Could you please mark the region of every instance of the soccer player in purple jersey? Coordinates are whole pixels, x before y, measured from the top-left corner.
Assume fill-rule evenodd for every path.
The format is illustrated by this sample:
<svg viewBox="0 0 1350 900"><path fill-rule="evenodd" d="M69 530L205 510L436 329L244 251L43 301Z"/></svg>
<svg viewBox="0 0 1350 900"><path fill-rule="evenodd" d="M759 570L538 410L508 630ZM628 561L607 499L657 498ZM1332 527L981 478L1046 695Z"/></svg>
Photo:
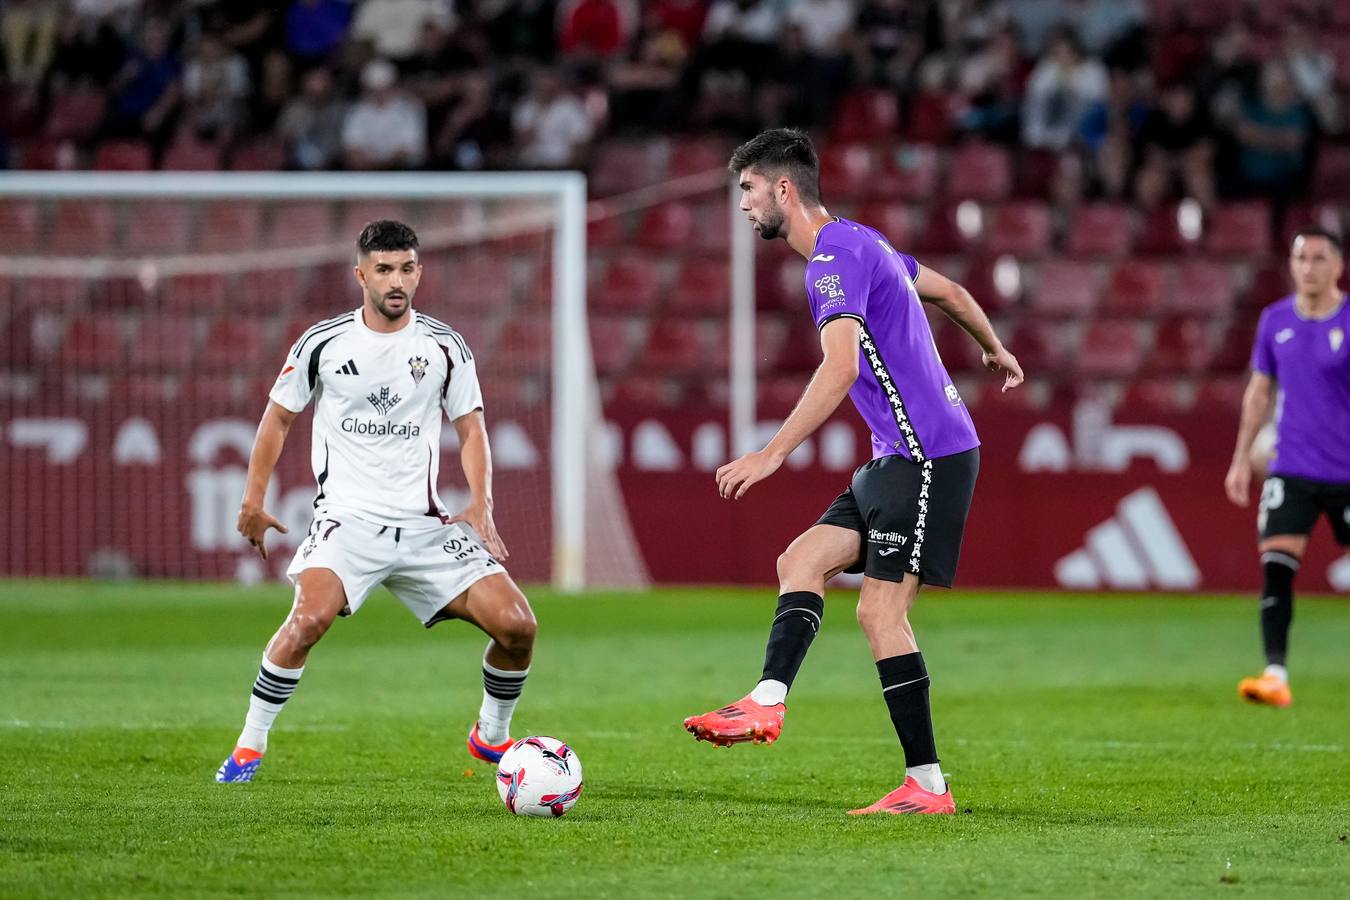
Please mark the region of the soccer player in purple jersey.
<svg viewBox="0 0 1350 900"><path fill-rule="evenodd" d="M870 429L873 455L819 520L792 542L777 562L780 594L760 683L744 699L684 722L696 738L724 746L747 741L772 743L781 733L786 695L819 626L826 582L841 571L865 574L856 613L871 646L888 708L906 758L903 785L857 813L952 813L955 806L938 764L929 705L929 679L907 615L923 583L951 587L978 468L978 441L972 421L937 352L921 301L934 303L981 344L985 366L1004 375L1004 391L1023 382L1020 365L1001 343L984 313L965 289L893 248L884 235L867 226L830 215L820 202L818 158L809 138L801 131L775 128L737 148L729 164L742 189L741 206L763 240L781 238L808 261L805 284L810 310L820 330L823 360L792 413L766 447L721 467L715 475L721 497L735 500L776 471L793 450L828 419L847 393Z"/></svg>
<svg viewBox="0 0 1350 900"><path fill-rule="evenodd" d="M1299 231L1292 242L1290 266L1296 292L1267 307L1260 318L1252 358L1252 374L1244 395L1234 457L1224 483L1227 495L1238 506L1247 507L1251 480L1250 449L1275 396L1275 454L1261 493L1258 517L1259 549L1264 578L1260 607L1261 628L1267 665L1261 675L1240 681L1239 695L1253 702L1287 707L1292 701L1286 666L1288 640L1293 608L1293 583L1311 531L1321 513L1327 514L1337 543L1350 549L1350 345L1350 305L1337 285L1345 267L1339 237L1323 229L1309 228Z"/></svg>

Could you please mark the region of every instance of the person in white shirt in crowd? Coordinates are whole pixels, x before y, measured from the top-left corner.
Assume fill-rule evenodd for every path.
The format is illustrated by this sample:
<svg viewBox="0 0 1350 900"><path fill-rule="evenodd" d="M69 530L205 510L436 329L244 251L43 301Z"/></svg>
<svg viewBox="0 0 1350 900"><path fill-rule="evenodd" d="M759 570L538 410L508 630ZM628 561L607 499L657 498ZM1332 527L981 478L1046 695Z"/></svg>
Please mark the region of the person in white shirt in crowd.
<svg viewBox="0 0 1350 900"><path fill-rule="evenodd" d="M593 133L593 125L580 100L568 90L561 74L555 69L541 68L532 75L530 91L515 105L512 116L512 126L516 143L518 165L529 168L550 168L554 169L578 167L584 163Z"/></svg>
<svg viewBox="0 0 1350 900"><path fill-rule="evenodd" d="M389 60L377 59L366 64L362 71L361 82L364 92L362 99L351 108L344 123L342 134L343 156L347 169L357 170L417 168L423 164L427 149L426 111L421 102L397 90L397 70Z"/></svg>

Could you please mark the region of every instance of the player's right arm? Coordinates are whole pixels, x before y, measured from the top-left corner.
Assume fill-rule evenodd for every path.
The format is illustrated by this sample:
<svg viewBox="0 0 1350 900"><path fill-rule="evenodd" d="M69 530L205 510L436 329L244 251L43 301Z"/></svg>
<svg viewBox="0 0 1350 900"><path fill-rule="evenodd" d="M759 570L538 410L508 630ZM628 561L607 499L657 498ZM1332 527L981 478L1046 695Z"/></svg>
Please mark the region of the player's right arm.
<svg viewBox="0 0 1350 900"><path fill-rule="evenodd" d="M237 525L238 530L259 553L263 561L268 558L264 534L271 527L284 534L288 531L287 527L263 508L264 497L272 474L282 451L287 434L297 414L270 400L261 419L250 456L246 486Z"/></svg>
<svg viewBox="0 0 1350 900"><path fill-rule="evenodd" d="M919 266L914 281L916 291L923 300L934 305L966 331L980 346L983 352L983 365L992 372L1005 374L1004 391L1022 384L1024 376L1018 360L1003 346L987 316L971 294L961 285L924 266Z"/></svg>
<svg viewBox="0 0 1350 900"><path fill-rule="evenodd" d="M1225 480L1225 491L1231 502L1240 507L1248 506L1252 470L1251 457L1251 448L1257 434L1268 418L1274 385L1273 379L1263 371L1254 370L1244 392L1240 422L1233 458Z"/></svg>

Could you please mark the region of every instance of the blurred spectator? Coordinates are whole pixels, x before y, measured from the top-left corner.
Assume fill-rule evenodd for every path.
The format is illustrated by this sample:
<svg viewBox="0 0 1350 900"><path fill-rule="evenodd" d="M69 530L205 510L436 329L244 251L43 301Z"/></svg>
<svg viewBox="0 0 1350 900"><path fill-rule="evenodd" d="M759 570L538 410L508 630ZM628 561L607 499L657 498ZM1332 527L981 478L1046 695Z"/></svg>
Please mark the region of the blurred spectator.
<svg viewBox="0 0 1350 900"><path fill-rule="evenodd" d="M505 127L499 124L492 105L492 78L487 72L480 69L463 73L457 78L447 113L435 136L434 149L437 160L446 167L464 170L477 170L495 162L494 153L497 145L506 143Z"/></svg>
<svg viewBox="0 0 1350 900"><path fill-rule="evenodd" d="M703 42L708 45L749 46L764 47L770 45L780 36L783 24L781 14L776 5L760 0L714 0L704 24Z"/></svg>
<svg viewBox="0 0 1350 900"><path fill-rule="evenodd" d="M958 122L962 129L996 141L1015 142L1018 137L1018 120L1020 100L1028 75L1028 69L1020 53L1020 43L1014 26L1007 26L996 33L986 45L965 59L957 73L958 88L966 105Z"/></svg>
<svg viewBox="0 0 1350 900"><path fill-rule="evenodd" d="M263 59L269 50L280 44L281 19L274 8L278 5L270 0L221 0L211 6L206 17L207 30L219 34L226 45L241 54L248 63L251 74L255 75L260 71Z"/></svg>
<svg viewBox="0 0 1350 900"><path fill-rule="evenodd" d="M18 84L32 84L39 80L53 57L61 15L61 4L55 0L8 0L0 14L0 41L9 81Z"/></svg>
<svg viewBox="0 0 1350 900"><path fill-rule="evenodd" d="M943 43L947 50L963 54L985 45L1011 22L1008 0L941 0L938 4Z"/></svg>
<svg viewBox="0 0 1350 900"><path fill-rule="evenodd" d="M302 65L320 61L330 56L343 43L351 18L351 3L346 0L292 0L286 12L285 29L286 48Z"/></svg>
<svg viewBox="0 0 1350 900"><path fill-rule="evenodd" d="M1299 98L1287 66L1280 59L1269 59L1261 69L1261 91L1246 104L1236 134L1240 149L1240 173L1246 188L1250 192L1283 199L1300 194L1306 172L1314 126L1312 114Z"/></svg>
<svg viewBox="0 0 1350 900"><path fill-rule="evenodd" d="M143 24L138 44L131 49L122 70L113 81L111 88L113 100L109 129L116 136L144 136L160 146L167 139L181 95L178 81L182 66L172 46L168 23L160 19L149 19Z"/></svg>
<svg viewBox="0 0 1350 900"><path fill-rule="evenodd" d="M855 16L854 3L849 0L801 0L786 11L786 23L800 27L803 42L809 53L820 59L834 59L845 56L845 41L849 37Z"/></svg>
<svg viewBox="0 0 1350 900"><path fill-rule="evenodd" d="M194 56L188 62L183 74L184 124L191 129L200 140L228 143L238 133L247 113L245 102L250 90L250 80L247 62L217 35L206 33L199 38Z"/></svg>
<svg viewBox="0 0 1350 900"><path fill-rule="evenodd" d="M1017 28L1022 41L1022 52L1030 58L1038 58L1048 48L1056 30L1062 27L1066 19L1065 0L1007 0L1010 18Z"/></svg>
<svg viewBox="0 0 1350 900"><path fill-rule="evenodd" d="M715 127L743 128L759 120L751 108L753 85L762 82L776 65L777 44L783 33L783 17L777 5L763 0L715 0L705 21L703 39L698 51L682 76L680 90L682 104L679 118L692 120L694 124Z"/></svg>
<svg viewBox="0 0 1350 900"><path fill-rule="evenodd" d="M350 110L343 125L342 142L345 163L348 169L359 170L417 168L425 161L427 142L425 110L421 102L397 91L397 69L389 60L377 59L367 64L360 75L364 95Z"/></svg>
<svg viewBox="0 0 1350 900"><path fill-rule="evenodd" d="M84 81L105 85L110 84L122 69L129 51L122 38L110 24L104 21L90 22L69 14L62 18L52 60L47 70L47 90Z"/></svg>
<svg viewBox="0 0 1350 900"><path fill-rule="evenodd" d="M319 170L332 168L339 159L342 148L343 127L347 111L346 105L336 93L331 72L324 67L316 67L305 74L301 82L301 94L290 102L281 113L277 125L277 132L286 144L290 165L303 170Z"/></svg>
<svg viewBox="0 0 1350 900"><path fill-rule="evenodd" d="M612 64L607 75L610 89L610 115L613 126L617 129L655 127L671 119L675 91L687 53L683 39L676 31L658 26L646 31L640 38L635 58Z"/></svg>
<svg viewBox="0 0 1350 900"><path fill-rule="evenodd" d="M488 36L495 55L504 60L526 60L534 64L549 62L554 58L556 47L555 25L557 0L499 0L490 4L479 3L480 13L487 27Z"/></svg>
<svg viewBox="0 0 1350 900"><path fill-rule="evenodd" d="M1032 71L1023 104L1023 138L1028 147L1061 150L1068 147L1078 135L1084 117L1093 106L1107 98L1107 73L1100 62L1086 57L1081 44L1071 29L1060 28L1051 40L1045 55Z"/></svg>
<svg viewBox="0 0 1350 900"><path fill-rule="evenodd" d="M806 115L788 119L774 119L764 123L767 128L784 121L796 121L808 127L825 122L847 84L850 73L849 45L855 13L853 0L803 0L787 10L786 21L788 27L797 29L806 57L796 66L785 60L774 70L780 73L794 72L807 106Z"/></svg>
<svg viewBox="0 0 1350 900"><path fill-rule="evenodd" d="M924 50L924 35L927 12L925 6L916 0L864 0L858 12L855 28L855 64L859 80L864 84L898 86L907 83Z"/></svg>
<svg viewBox="0 0 1350 900"><path fill-rule="evenodd" d="M372 42L376 56L399 61L407 59L416 52L422 31L430 26L452 31L456 22L454 15L447 5L433 0L362 0L351 31L355 39Z"/></svg>
<svg viewBox="0 0 1350 900"><path fill-rule="evenodd" d="M1085 51L1089 56L1104 57L1119 42L1143 25L1145 18L1145 10L1141 0L1068 0L1067 17L1081 41Z"/></svg>
<svg viewBox="0 0 1350 900"><path fill-rule="evenodd" d="M1319 47L1305 17L1292 12L1287 18L1281 46L1281 54L1298 94L1317 116L1318 124L1326 131L1335 130L1338 118L1338 108L1334 82L1335 68L1331 54Z"/></svg>
<svg viewBox="0 0 1350 900"><path fill-rule="evenodd" d="M622 9L616 0L572 0L559 11L559 49L568 56L592 59L608 59L624 50L630 38L633 24L629 16L631 11Z"/></svg>
<svg viewBox="0 0 1350 900"><path fill-rule="evenodd" d="M1200 67L1196 77L1201 93L1207 105L1210 118L1223 127L1234 128L1240 118L1245 100L1259 89L1260 67L1252 51L1250 32L1240 20L1233 20L1219 33L1210 50L1209 57Z"/></svg>
<svg viewBox="0 0 1350 900"><path fill-rule="evenodd" d="M260 86L255 98L249 105L248 127L252 133L270 133L274 130L281 113L294 95L295 83L291 57L279 50L273 50L264 58Z"/></svg>
<svg viewBox="0 0 1350 900"><path fill-rule="evenodd" d="M1154 208L1172 195L1178 183L1188 196L1194 198L1208 211L1215 203L1213 126L1191 83L1179 81L1163 87L1158 108L1151 113L1140 132L1137 152L1139 167L1135 182L1135 196L1146 209Z"/></svg>
<svg viewBox="0 0 1350 900"><path fill-rule="evenodd" d="M644 21L643 31L650 36L658 36L664 33L670 33L677 37L681 44L685 55L692 53L699 44L707 14L707 0L655 0L641 4Z"/></svg>
<svg viewBox="0 0 1350 900"><path fill-rule="evenodd" d="M580 168L584 162L592 134L591 122L581 102L566 90L562 74L555 69L540 68L532 75L530 92L517 103L512 115L512 126L515 137L518 164L533 168Z"/></svg>

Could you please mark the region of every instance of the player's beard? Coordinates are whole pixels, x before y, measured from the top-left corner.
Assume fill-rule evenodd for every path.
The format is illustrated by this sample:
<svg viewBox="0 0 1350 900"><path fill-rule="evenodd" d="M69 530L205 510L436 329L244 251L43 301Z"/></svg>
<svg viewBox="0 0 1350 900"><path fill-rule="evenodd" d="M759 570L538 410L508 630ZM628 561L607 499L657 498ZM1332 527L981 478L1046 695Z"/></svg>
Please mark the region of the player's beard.
<svg viewBox="0 0 1350 900"><path fill-rule="evenodd" d="M786 219L785 215L775 200L771 198L769 208L759 221L759 236L765 240L772 240L781 236Z"/></svg>
<svg viewBox="0 0 1350 900"><path fill-rule="evenodd" d="M374 300L374 306L388 321L396 321L408 313L411 308L411 296L405 292L392 292ZM391 308L389 301L391 294L396 294L403 299L403 308L395 310Z"/></svg>

